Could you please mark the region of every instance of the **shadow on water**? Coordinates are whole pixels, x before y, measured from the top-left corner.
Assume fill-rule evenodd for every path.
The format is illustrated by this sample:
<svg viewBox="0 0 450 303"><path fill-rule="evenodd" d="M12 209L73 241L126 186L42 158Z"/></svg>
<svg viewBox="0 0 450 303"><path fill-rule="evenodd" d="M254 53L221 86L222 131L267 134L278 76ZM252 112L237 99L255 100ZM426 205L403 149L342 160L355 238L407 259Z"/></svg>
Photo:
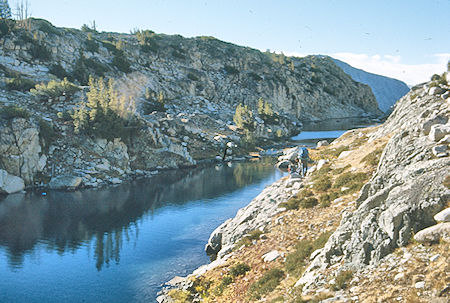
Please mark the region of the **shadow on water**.
<svg viewBox="0 0 450 303"><path fill-rule="evenodd" d="M12 268L21 269L26 254L32 254L37 244L44 244L47 250L52 250L62 254L68 251L76 251L81 245L89 243L93 240L96 267L99 271L111 262L120 262L120 252L123 241L137 241L139 231L137 222L142 217L155 214L163 207L179 207L188 202L203 199L207 202L214 198L234 191L269 176L273 171L273 163L268 159L259 163L242 163L234 164L230 167L223 165L201 169L166 172L148 179L137 180L128 184L96 190L82 190L74 192L48 191L46 197L32 191L25 194L15 194L0 198L0 248L4 248L8 257L8 263Z"/></svg>

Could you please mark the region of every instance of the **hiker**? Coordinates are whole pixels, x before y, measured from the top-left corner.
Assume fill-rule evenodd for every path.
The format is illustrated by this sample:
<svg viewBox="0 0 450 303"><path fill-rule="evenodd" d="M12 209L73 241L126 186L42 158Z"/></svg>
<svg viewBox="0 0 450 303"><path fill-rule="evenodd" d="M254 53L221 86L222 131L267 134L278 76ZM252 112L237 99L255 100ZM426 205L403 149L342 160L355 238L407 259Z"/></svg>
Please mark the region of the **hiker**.
<svg viewBox="0 0 450 303"><path fill-rule="evenodd" d="M293 164L290 160L288 167L288 171L290 174L294 174L296 173L300 174L300 163L298 158L295 158L294 162Z"/></svg>
<svg viewBox="0 0 450 303"><path fill-rule="evenodd" d="M308 163L310 160L309 156L309 152L307 148L306 147L302 147L299 151L298 155L298 159L301 163L301 168L300 173L302 176L306 176L307 171L308 167Z"/></svg>

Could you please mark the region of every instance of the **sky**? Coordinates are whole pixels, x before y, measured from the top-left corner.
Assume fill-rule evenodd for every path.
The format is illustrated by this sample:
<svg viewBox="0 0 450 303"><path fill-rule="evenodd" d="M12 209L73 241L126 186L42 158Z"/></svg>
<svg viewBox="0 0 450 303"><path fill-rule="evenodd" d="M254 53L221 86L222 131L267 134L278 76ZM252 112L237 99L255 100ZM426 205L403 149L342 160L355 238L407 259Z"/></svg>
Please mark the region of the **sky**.
<svg viewBox="0 0 450 303"><path fill-rule="evenodd" d="M43 18L57 26L79 28L84 24L91 25L94 20L98 31L129 32L134 29L149 29L158 33L179 34L186 37L205 36L213 36L224 41L265 51L268 49L288 55L303 56L313 54L328 55L346 62L355 67L371 72L399 79L411 85L427 81L435 73L443 73L447 68L447 63L450 59L450 0L266 0L134 0L118 1L96 0L28 0L28 6L32 17ZM8 0L13 11L17 2L26 2L27 0Z"/></svg>

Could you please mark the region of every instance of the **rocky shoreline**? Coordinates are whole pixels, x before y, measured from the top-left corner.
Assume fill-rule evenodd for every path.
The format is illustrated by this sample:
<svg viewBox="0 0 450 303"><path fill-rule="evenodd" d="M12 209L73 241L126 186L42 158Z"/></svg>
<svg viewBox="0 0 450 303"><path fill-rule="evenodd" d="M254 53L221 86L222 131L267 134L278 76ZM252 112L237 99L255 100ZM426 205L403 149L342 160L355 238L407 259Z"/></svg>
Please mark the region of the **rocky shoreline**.
<svg viewBox="0 0 450 303"><path fill-rule="evenodd" d="M343 170L352 165L352 170L357 170L361 163L354 168L353 158L363 152L365 144L377 148L372 152L379 155L380 159L371 178L362 188L358 195L341 210L342 217L340 224L323 247L312 253L306 269L295 283L295 288L300 288L299 296L323 293L326 298L334 297L338 302L350 299L350 293L340 291L332 295L325 286L337 282L331 278L345 272L352 273L362 280L369 267L374 273L395 261L394 250L401 248L403 253L417 255L435 260L443 253L432 256L422 247L404 248L411 243L412 234L418 243L436 243L450 240L449 217L449 143L450 129L449 124L450 108L449 85L437 86L431 82L416 87L398 102L392 114L383 125L371 129L350 131L337 140L327 150L355 146L337 155ZM232 218L220 225L211 235L205 249L215 260L211 263L201 267L185 278L177 277L166 284L158 297L157 302L175 302L172 296L182 292L193 302L201 302L206 291L200 293L194 290L199 285L211 287L213 277L220 277L229 271L234 259L248 251L249 262L257 262L252 257L252 244L257 247L264 242L275 227L291 216L280 204L290 200L302 190L315 187L315 167L305 181L289 177L281 179L268 187ZM428 298L446 297L449 293L440 284L425 286L425 282L417 282L412 289L428 289L422 294ZM286 259L283 247L269 251L260 257L267 263L283 263ZM338 207L347 201L340 198L332 201ZM401 278L399 272L395 278L399 282L409 271L408 267ZM250 240L250 247L241 243L244 238ZM349 145L344 145L348 137L354 137ZM358 301L358 296L353 295L351 299ZM320 166L327 166L326 158ZM342 191L349 190L345 183ZM355 285L353 292L358 293ZM356 277L350 284L356 283ZM215 293L215 299L221 298ZM231 302L228 297L224 302ZM439 244L436 251L440 251ZM330 299L322 302L334 301ZM403 293L399 297L407 295Z"/></svg>

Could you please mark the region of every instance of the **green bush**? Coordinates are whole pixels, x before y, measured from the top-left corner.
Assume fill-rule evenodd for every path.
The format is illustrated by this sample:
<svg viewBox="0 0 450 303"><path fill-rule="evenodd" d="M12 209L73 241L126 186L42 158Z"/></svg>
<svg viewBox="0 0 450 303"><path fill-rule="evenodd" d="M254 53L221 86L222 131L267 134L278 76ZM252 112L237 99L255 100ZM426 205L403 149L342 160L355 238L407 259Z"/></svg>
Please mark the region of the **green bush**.
<svg viewBox="0 0 450 303"><path fill-rule="evenodd" d="M264 79L263 78L257 74L253 72L250 72L248 75L250 78L256 81L260 81Z"/></svg>
<svg viewBox="0 0 450 303"><path fill-rule="evenodd" d="M199 79L196 75L192 73L188 73L187 78L193 81L198 81Z"/></svg>
<svg viewBox="0 0 450 303"><path fill-rule="evenodd" d="M103 64L96 60L92 58L85 58L84 60L85 66L87 66L89 70L93 71L93 72L96 76L103 77L105 73L109 71L109 69L107 65Z"/></svg>
<svg viewBox="0 0 450 303"><path fill-rule="evenodd" d="M126 73L130 73L131 71L130 64L127 59L123 53L118 53L113 57L112 64L114 66L120 71Z"/></svg>
<svg viewBox="0 0 450 303"><path fill-rule="evenodd" d="M347 187L350 188L344 192L346 193L352 193L360 190L364 183L367 181L368 177L367 173L359 172L360 173L346 172L336 178L335 182L333 186L335 188L339 189L342 187Z"/></svg>
<svg viewBox="0 0 450 303"><path fill-rule="evenodd" d="M235 244L235 248L237 249L244 245L248 247L248 246L252 245L253 241L254 240L258 240L263 232L259 230L256 230L252 231L243 237Z"/></svg>
<svg viewBox="0 0 450 303"><path fill-rule="evenodd" d="M341 271L336 277L335 279L336 283L330 287L335 291L347 288L348 284L348 282L352 279L353 275L353 272L350 270L344 270L346 271Z"/></svg>
<svg viewBox="0 0 450 303"><path fill-rule="evenodd" d="M336 96L336 94L335 90L328 86L325 86L324 89L325 92L333 96Z"/></svg>
<svg viewBox="0 0 450 303"><path fill-rule="evenodd" d="M233 277L235 277L243 275L248 271L250 271L250 266L244 263L238 263L230 268L230 275Z"/></svg>
<svg viewBox="0 0 450 303"><path fill-rule="evenodd" d="M39 135L41 139L42 142L44 142L44 148L48 151L49 147L56 137L56 133L52 125L51 125L46 121L40 118L39 123Z"/></svg>
<svg viewBox="0 0 450 303"><path fill-rule="evenodd" d="M384 149L384 145L383 147L377 149L363 157L360 162L363 163L365 163L372 166L377 166L380 159L382 153Z"/></svg>
<svg viewBox="0 0 450 303"><path fill-rule="evenodd" d="M54 98L62 96L71 96L80 89L79 87L68 81L66 77L61 81L52 80L46 84L44 83L35 85L35 88L30 90L32 94L40 99L47 99Z"/></svg>
<svg viewBox="0 0 450 303"><path fill-rule="evenodd" d="M27 79L19 77L15 78L11 78L6 80L6 87L8 90L27 91L28 91L36 85L34 81Z"/></svg>
<svg viewBox="0 0 450 303"><path fill-rule="evenodd" d="M301 200L299 203L299 207L304 208L311 208L317 205L318 203L317 199L313 197L309 197L311 198L306 198Z"/></svg>
<svg viewBox="0 0 450 303"><path fill-rule="evenodd" d="M32 18L33 23L36 24L40 31L50 34L58 35L62 35L61 34L60 30L55 27L49 22L46 20L42 19Z"/></svg>
<svg viewBox="0 0 450 303"><path fill-rule="evenodd" d="M86 50L93 53L98 52L99 46L99 45L94 39L92 33L88 33L88 37L85 43Z"/></svg>
<svg viewBox="0 0 450 303"><path fill-rule="evenodd" d="M59 64L54 64L49 68L49 72L54 75L60 79L62 79L68 76L68 74L66 70Z"/></svg>
<svg viewBox="0 0 450 303"><path fill-rule="evenodd" d="M234 67L229 65L226 65L225 64L224 69L226 73L231 75L235 75L239 74L239 70Z"/></svg>
<svg viewBox="0 0 450 303"><path fill-rule="evenodd" d="M30 49L30 54L34 60L49 61L52 57L51 51L43 44L37 41L33 41L35 42L31 44Z"/></svg>
<svg viewBox="0 0 450 303"><path fill-rule="evenodd" d="M30 117L30 113L25 109L19 106L15 105L9 105L0 108L0 116L5 119L9 120L15 118L23 118L27 119Z"/></svg>
<svg viewBox="0 0 450 303"><path fill-rule="evenodd" d="M257 110L258 114L266 123L271 124L272 124L279 121L279 117L278 114L273 111L272 106L269 102L265 101L261 98L259 98L258 101L257 106Z"/></svg>
<svg viewBox="0 0 450 303"><path fill-rule="evenodd" d="M0 18L0 38L2 38L11 32L15 25L15 21L10 19L8 19Z"/></svg>
<svg viewBox="0 0 450 303"><path fill-rule="evenodd" d="M260 299L262 295L268 294L274 290L285 276L285 274L283 270L275 268L268 271L257 281L250 286L249 291L250 298L255 299Z"/></svg>
<svg viewBox="0 0 450 303"><path fill-rule="evenodd" d="M323 192L331 188L332 184L330 179L329 177L325 175L315 180L313 184L313 188L314 190L319 192Z"/></svg>
<svg viewBox="0 0 450 303"><path fill-rule="evenodd" d="M309 258L312 253L316 250L322 248L328 240L332 232L325 232L320 235L317 239L313 241L309 240L301 240L296 244L294 248L295 250L291 253L286 256L285 269L290 273L296 275L294 276L299 276L301 273L305 264L305 260Z"/></svg>

